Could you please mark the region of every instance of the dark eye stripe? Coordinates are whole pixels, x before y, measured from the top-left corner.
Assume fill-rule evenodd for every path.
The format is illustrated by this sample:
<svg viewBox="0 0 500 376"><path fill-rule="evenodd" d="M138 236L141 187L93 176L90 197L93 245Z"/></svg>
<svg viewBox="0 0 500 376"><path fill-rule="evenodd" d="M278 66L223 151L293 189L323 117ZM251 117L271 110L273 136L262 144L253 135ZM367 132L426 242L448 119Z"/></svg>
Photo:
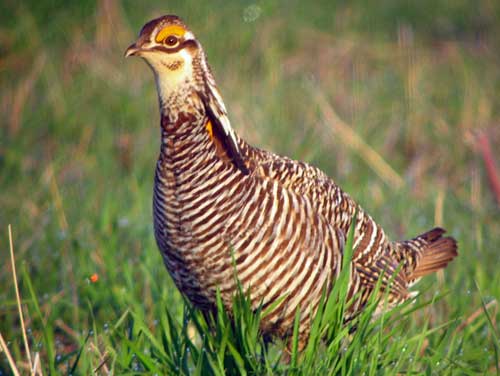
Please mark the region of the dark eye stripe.
<svg viewBox="0 0 500 376"><path fill-rule="evenodd" d="M181 49L188 48L197 48L198 46L197 42L194 40L186 40L177 46L173 48L169 48L162 45L158 45L152 48L154 50L160 51L168 53L174 53L180 51Z"/></svg>

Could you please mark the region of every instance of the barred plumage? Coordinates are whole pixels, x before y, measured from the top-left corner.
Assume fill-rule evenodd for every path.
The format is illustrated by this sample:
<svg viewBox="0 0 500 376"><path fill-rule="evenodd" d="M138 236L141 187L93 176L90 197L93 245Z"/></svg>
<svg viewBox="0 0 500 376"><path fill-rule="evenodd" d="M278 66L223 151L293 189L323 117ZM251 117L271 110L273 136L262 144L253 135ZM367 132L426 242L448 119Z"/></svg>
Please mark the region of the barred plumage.
<svg viewBox="0 0 500 376"><path fill-rule="evenodd" d="M265 335L288 336L298 306L301 311L300 333L302 346L308 335L311 313L315 312L323 290L331 288L340 271L346 235L351 224L355 222L354 249L349 295L364 292L351 308L346 319L360 311L378 280L382 277L382 291L389 291L390 305L395 305L409 298L408 286L422 276L444 267L457 255L455 239L443 236L444 230L434 229L410 241L390 242L381 227L327 176L316 167L252 147L237 136L230 125L224 104L211 73L201 46L183 22L175 16L164 16L147 23L142 29L137 42L129 47L125 56L140 55L150 65L155 75L161 111L161 150L156 170L153 203L155 235L166 266L179 289L196 305L206 311L213 310L217 287L228 308L237 287L234 275L234 267L244 288L249 290L253 306L268 306L281 297L286 296L263 321L262 330Z"/></svg>

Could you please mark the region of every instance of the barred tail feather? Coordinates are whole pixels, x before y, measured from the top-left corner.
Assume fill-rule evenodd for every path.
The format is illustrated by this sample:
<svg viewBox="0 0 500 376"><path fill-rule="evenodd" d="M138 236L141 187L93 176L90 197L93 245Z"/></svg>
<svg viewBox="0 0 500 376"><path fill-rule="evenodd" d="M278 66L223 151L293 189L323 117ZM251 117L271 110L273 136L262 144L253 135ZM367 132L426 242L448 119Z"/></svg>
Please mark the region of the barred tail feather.
<svg viewBox="0 0 500 376"><path fill-rule="evenodd" d="M457 243L455 239L451 237L443 237L444 230L440 228L436 228L416 238L419 239L419 238L428 242L421 252L421 256L417 263L415 268L409 276L409 280L417 279L428 274L435 272L443 268L458 255L457 248Z"/></svg>

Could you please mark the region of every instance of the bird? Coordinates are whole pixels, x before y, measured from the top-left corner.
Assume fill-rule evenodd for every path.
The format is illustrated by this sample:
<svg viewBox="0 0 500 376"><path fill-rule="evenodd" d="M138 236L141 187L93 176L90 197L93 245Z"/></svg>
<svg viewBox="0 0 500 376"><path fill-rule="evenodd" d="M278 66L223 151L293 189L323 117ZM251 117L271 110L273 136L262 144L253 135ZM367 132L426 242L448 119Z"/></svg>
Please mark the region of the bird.
<svg viewBox="0 0 500 376"><path fill-rule="evenodd" d="M185 23L176 15L165 15L147 22L142 28L136 41L126 49L125 57L139 56L148 64L154 75L159 103L161 139L154 180L153 201L154 235L165 265L177 288L195 306L205 313L214 312L218 293L228 313L239 285L247 293L252 307L272 310L261 320L260 331L265 338L289 338L292 333L297 309L300 313L298 331L299 351L306 345L311 328L311 318L317 310L324 291L331 291L341 272L349 228L354 229L349 281L347 295L355 298L346 315L346 320L360 313L378 284L388 300L384 309L390 309L412 298L414 294L408 289L422 277L442 269L457 256L457 242L438 227L406 241L393 241L388 238L381 226L329 177L321 170L311 165L252 146L240 137L232 127L224 102L201 44Z"/></svg>

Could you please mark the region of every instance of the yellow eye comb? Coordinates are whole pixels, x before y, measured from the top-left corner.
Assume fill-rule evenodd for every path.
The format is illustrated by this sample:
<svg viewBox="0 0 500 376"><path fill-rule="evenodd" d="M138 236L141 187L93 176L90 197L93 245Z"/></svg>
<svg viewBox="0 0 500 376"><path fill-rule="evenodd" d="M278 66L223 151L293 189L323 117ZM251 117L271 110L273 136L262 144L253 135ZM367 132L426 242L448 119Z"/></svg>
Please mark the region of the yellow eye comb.
<svg viewBox="0 0 500 376"><path fill-rule="evenodd" d="M158 43L162 42L164 39L170 35L175 35L179 37L182 37L186 32L185 28L179 25L169 25L162 29L157 35L155 39Z"/></svg>

